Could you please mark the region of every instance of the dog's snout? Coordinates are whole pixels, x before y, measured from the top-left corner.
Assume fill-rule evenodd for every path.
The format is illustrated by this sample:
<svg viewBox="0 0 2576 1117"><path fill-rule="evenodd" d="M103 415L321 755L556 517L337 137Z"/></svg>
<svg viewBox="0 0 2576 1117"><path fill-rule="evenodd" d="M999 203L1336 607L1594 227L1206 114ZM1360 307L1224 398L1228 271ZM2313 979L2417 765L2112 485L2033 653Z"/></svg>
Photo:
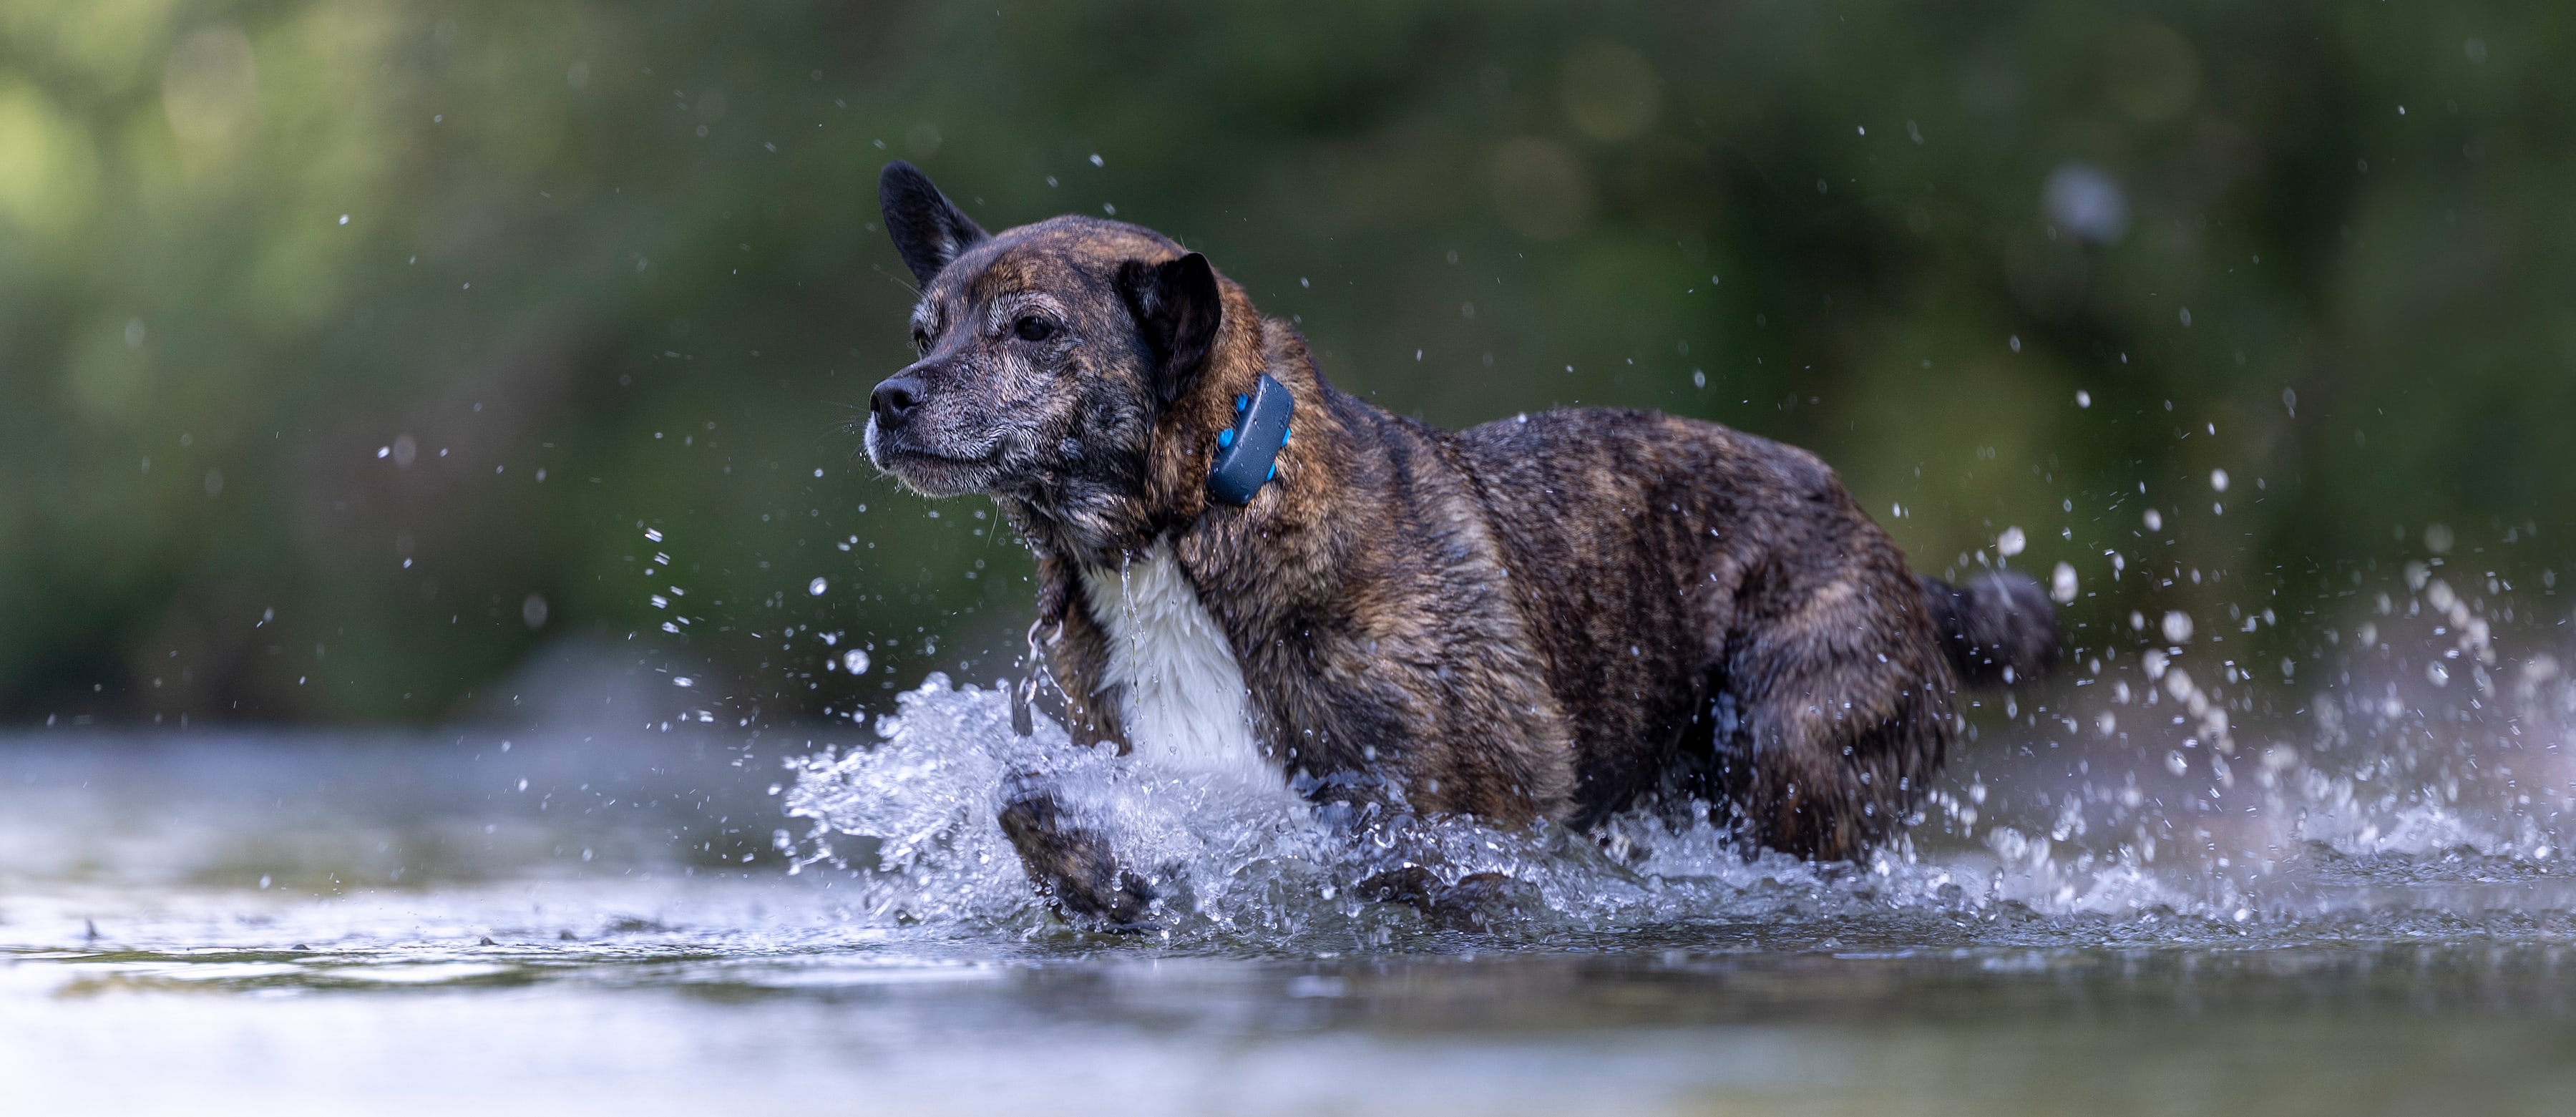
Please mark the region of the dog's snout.
<svg viewBox="0 0 2576 1117"><path fill-rule="evenodd" d="M900 374L881 383L872 392L871 411L880 427L890 429L902 425L919 404L925 393L925 386L919 379Z"/></svg>

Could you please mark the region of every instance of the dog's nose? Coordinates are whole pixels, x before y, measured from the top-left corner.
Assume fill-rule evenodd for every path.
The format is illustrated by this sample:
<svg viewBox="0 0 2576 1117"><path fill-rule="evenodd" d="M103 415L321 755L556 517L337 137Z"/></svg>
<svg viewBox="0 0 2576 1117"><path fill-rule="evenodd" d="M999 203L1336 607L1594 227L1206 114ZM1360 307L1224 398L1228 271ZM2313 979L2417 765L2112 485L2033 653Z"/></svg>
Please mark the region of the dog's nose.
<svg viewBox="0 0 2576 1117"><path fill-rule="evenodd" d="M919 404L924 387L921 381L909 376L897 376L884 381L873 390L871 401L872 413L881 428L890 429L902 425Z"/></svg>

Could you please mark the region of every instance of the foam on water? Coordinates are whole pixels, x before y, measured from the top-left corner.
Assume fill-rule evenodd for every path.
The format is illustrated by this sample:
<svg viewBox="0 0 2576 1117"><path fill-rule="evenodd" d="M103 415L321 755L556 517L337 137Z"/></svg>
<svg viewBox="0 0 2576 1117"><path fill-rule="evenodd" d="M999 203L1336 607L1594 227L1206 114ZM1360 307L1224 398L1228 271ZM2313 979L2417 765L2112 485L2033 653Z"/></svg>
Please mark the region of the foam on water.
<svg viewBox="0 0 2576 1117"><path fill-rule="evenodd" d="M1890 943L1917 940L1927 927L2012 927L2024 939L2145 940L2202 935L2412 934L2421 918L2507 913L2522 926L2567 924L2576 872L2564 867L2576 766L2562 746L2576 710L2576 687L2549 652L2499 653L2495 630L2517 617L2538 641L2554 637L2553 620L2460 594L2416 564L2402 589L2349 631L2318 630L2311 658L2269 672L2231 659L2227 635L2254 632L2268 613L2201 627L2182 614L2136 626L2134 643L2074 652L2052 683L2022 693L1976 696L1972 731L1908 839L1861 865L1818 866L1745 850L1701 814L1633 814L1587 836L1548 827L1503 831L1462 820L1281 810L1276 800L1133 769L1106 747L1082 747L1042 718L1034 737L1013 734L1007 693L933 676L876 723L876 735L797 759L785 803L806 833L780 837L802 867L850 873L861 921L1034 933L1050 927L996 822L1007 778L1031 773L1057 786L1165 896L1158 920L1168 940L1253 949L1381 945L1425 927L1410 908L1361 900L1356 884L1400 864L1425 864L1444 879L1497 871L1521 884L1513 911L1491 933L1532 938L1717 922L1795 928L1878 927Z"/></svg>

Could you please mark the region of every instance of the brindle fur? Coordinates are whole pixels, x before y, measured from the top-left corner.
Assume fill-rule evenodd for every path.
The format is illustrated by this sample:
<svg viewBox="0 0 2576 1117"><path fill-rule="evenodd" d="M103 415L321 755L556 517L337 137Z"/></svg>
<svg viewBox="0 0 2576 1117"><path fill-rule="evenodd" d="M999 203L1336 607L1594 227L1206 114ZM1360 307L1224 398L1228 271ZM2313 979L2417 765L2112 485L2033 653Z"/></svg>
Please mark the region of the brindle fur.
<svg viewBox="0 0 2576 1117"><path fill-rule="evenodd" d="M987 235L907 164L889 165L880 190L889 229L924 289L912 322L921 359L879 388L868 437L871 460L926 496L988 493L1038 558L1037 682L1078 739L1121 741L1116 697L1101 687L1110 648L1076 581L1082 566L1113 569L1166 538L1242 668L1252 729L1286 777L1303 773L1326 795L1515 826L1546 818L1582 830L1637 806L1708 801L1751 843L1818 860L1852 859L1899 832L1952 743L1960 666L2035 674L2054 653L2054 619L2028 579L1957 589L1912 575L1899 551L1814 454L1710 423L1629 410L1550 410L1449 433L1391 414L1328 385L1297 330L1260 314L1242 289L1164 235L1128 224L1070 215ZM1203 483L1234 399L1266 371L1295 398L1294 437L1278 457L1277 479L1243 508L1210 501ZM1051 807L1017 806L1012 833L1038 886L1062 911L1131 917L1136 905L1087 831L1050 831Z"/></svg>

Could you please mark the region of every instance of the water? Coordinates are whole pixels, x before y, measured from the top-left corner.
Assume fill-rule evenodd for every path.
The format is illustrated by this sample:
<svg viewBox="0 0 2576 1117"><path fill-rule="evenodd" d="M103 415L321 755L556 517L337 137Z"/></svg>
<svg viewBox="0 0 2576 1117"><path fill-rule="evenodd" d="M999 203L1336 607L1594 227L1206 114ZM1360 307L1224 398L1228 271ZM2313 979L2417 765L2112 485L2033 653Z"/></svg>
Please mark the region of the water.
<svg viewBox="0 0 2576 1117"><path fill-rule="evenodd" d="M870 727L750 729L721 722L374 734L28 732L0 744L0 1066L16 1112L726 1112L785 1106L828 1112L1963 1112L2565 1113L2576 1099L2576 865L2567 856L2575 692L2559 666L2555 599L2455 592L2429 569L2410 571L2289 665L2229 661L2254 614L2141 624L2077 658L2065 680L1989 705L1910 843L1867 865L1827 869L1743 856L1702 822L1637 816L1602 841L1423 820L1318 818L1219 787L1156 779L1050 731L1017 740L999 692L934 677ZM991 818L1003 769L1045 766L1166 885L1155 933L1112 937L1065 929L1036 910ZM1519 880L1485 930L1458 930L1356 895L1362 875L1404 861Z"/></svg>

